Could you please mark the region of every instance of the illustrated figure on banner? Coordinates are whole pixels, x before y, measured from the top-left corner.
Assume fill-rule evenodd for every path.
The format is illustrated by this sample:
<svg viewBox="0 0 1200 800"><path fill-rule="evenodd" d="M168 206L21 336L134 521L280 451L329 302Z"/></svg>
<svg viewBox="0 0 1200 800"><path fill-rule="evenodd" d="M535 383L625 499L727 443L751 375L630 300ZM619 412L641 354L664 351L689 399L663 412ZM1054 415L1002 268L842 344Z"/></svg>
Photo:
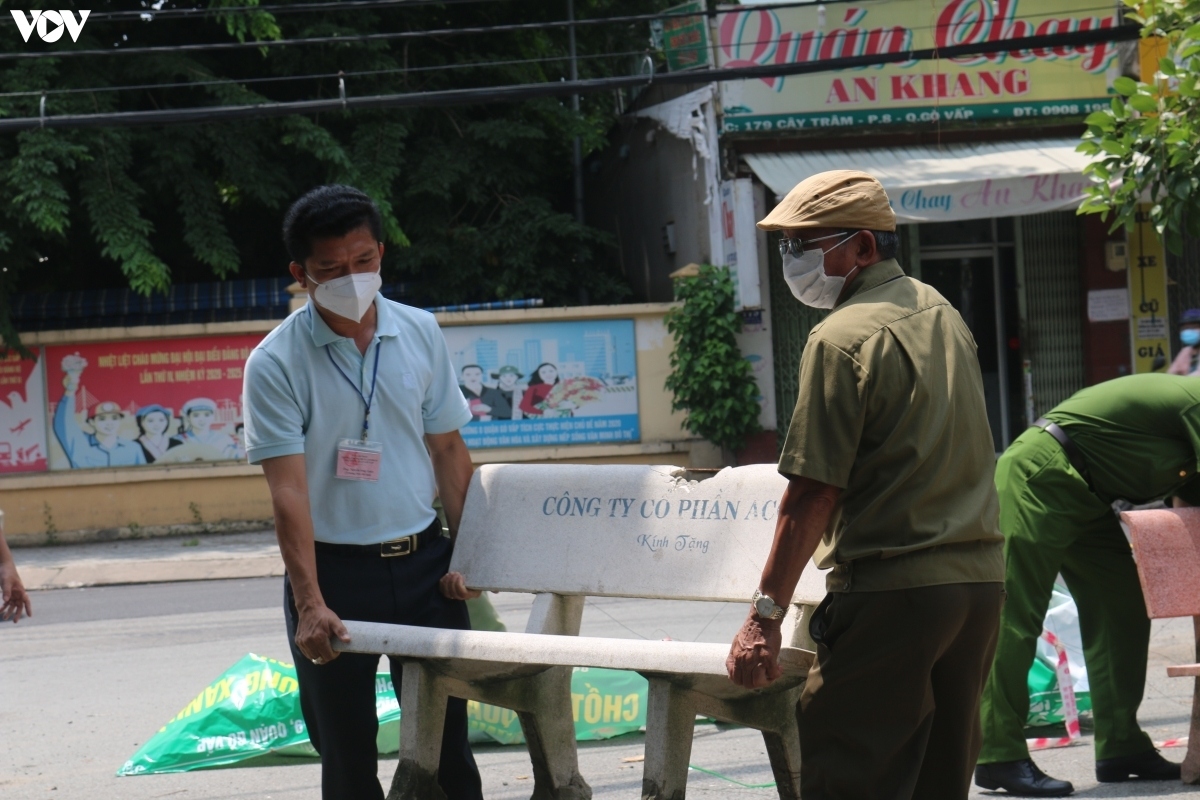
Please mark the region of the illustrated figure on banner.
<svg viewBox="0 0 1200 800"><path fill-rule="evenodd" d="M518 420L523 417L523 413L519 407L524 391L518 384L521 375L519 369L512 365L503 365L497 372L491 373L491 377L497 381L497 385L486 390L484 398L492 407L491 418L499 420Z"/></svg>
<svg viewBox="0 0 1200 800"><path fill-rule="evenodd" d="M153 463L163 458L169 449L183 445L182 439L169 435L169 429L173 416L171 411L158 404L152 404L138 409L135 416L140 435L137 440L142 450L147 463Z"/></svg>
<svg viewBox="0 0 1200 800"><path fill-rule="evenodd" d="M147 463L141 447L134 441L120 436L119 431L126 418L126 413L116 402L104 401L97 404L85 419L92 432L83 431L75 412L76 396L80 386L81 375L88 365L88 361L77 354L65 356L62 362L64 393L56 408L53 421L54 433L73 468L125 466L141 465Z"/></svg>
<svg viewBox="0 0 1200 800"><path fill-rule="evenodd" d="M546 418L575 416L574 412L587 404L601 399L607 387L604 381L594 377L583 375L560 379L556 365L545 363L538 367L529 382L529 387L521 402L521 409L527 414Z"/></svg>
<svg viewBox="0 0 1200 800"><path fill-rule="evenodd" d="M523 418L522 411L519 407L523 390L518 384L520 371L517 367L510 365L503 366L496 372L491 373L491 378L498 382L494 385L483 383L484 372L481 366L474 364L469 364L464 366L460 372L460 388L472 411L473 421L511 420Z"/></svg>
<svg viewBox="0 0 1200 800"><path fill-rule="evenodd" d="M178 437L180 445L166 454L163 460L175 462L244 459L245 452L234 434L213 428L218 407L214 400L204 397L196 397L184 403L180 415L182 431Z"/></svg>
<svg viewBox="0 0 1200 800"><path fill-rule="evenodd" d="M468 364L463 367L460 373L461 382L459 387L470 408L472 416L472 421L487 421L491 419L491 407L483 398L485 387L483 383L483 370L481 366L474 364Z"/></svg>
<svg viewBox="0 0 1200 800"><path fill-rule="evenodd" d="M553 406L548 400L551 393L559 382L558 369L556 365L549 363L541 363L529 378L528 387L521 401L520 408L528 416L537 417L570 416L570 412L575 406L569 401Z"/></svg>

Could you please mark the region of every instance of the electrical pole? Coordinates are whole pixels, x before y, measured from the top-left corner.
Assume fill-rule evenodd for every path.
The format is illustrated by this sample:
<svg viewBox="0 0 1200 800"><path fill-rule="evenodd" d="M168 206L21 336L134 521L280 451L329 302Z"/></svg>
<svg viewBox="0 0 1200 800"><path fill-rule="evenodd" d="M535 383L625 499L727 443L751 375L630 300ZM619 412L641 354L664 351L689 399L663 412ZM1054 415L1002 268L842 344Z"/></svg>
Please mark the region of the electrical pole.
<svg viewBox="0 0 1200 800"><path fill-rule="evenodd" d="M575 215L578 222L583 225L584 219L584 196L582 166L582 144L581 137L577 135L573 142L573 167ZM572 82L578 81L578 76L575 21L574 6L574 0L567 0L568 20L571 24L569 29L570 78ZM580 96L577 92L571 96L572 109L578 122L580 110Z"/></svg>
<svg viewBox="0 0 1200 800"><path fill-rule="evenodd" d="M575 135L573 142L573 173L575 218L580 225L584 225L584 194L582 164L582 143L580 135ZM567 0L570 66L570 76L572 83L578 80L574 0ZM574 93L571 97L572 108L577 125L580 117L580 94ZM590 299L586 286L580 285L578 292L580 305L589 305Z"/></svg>

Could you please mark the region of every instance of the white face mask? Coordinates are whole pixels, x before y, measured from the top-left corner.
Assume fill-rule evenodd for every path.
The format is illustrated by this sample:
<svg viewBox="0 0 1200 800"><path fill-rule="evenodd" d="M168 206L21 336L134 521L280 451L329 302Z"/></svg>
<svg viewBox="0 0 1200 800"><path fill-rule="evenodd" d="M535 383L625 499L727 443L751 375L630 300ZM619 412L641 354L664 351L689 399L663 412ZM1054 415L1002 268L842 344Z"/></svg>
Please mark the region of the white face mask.
<svg viewBox="0 0 1200 800"><path fill-rule="evenodd" d="M783 272L785 281L796 298L801 302L813 308L826 309L833 308L845 285L846 276L828 276L824 270L824 256L826 252L819 248L805 250L802 256L797 257L787 253L783 255ZM857 234L851 233L829 250L838 248Z"/></svg>
<svg viewBox="0 0 1200 800"><path fill-rule="evenodd" d="M319 285L312 276L305 273L310 280L317 284L313 294L314 300L321 306L335 315L359 322L371 306L382 284L380 272L348 274Z"/></svg>

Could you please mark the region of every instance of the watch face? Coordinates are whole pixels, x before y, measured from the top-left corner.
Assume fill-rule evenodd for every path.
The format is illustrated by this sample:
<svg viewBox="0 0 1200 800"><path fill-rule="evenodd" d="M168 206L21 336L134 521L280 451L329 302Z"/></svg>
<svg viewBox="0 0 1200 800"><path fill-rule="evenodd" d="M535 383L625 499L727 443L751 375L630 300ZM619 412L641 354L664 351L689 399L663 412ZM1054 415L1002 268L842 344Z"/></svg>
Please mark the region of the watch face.
<svg viewBox="0 0 1200 800"><path fill-rule="evenodd" d="M769 598L765 596L760 596L755 600L754 605L755 609L759 616L766 618L770 618L775 608L775 603Z"/></svg>

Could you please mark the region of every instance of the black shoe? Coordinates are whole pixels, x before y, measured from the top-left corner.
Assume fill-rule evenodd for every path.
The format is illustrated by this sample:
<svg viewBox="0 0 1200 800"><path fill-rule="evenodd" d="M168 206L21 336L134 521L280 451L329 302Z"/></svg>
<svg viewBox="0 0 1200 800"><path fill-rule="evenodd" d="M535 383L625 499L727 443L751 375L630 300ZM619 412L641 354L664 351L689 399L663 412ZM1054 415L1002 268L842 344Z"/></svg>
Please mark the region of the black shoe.
<svg viewBox="0 0 1200 800"><path fill-rule="evenodd" d="M1099 782L1110 783L1131 780L1181 780L1181 765L1163 758L1155 748L1139 754L1098 760L1096 764L1096 775Z"/></svg>
<svg viewBox="0 0 1200 800"><path fill-rule="evenodd" d="M984 789L1002 789L1012 795L1030 797L1064 797L1073 793L1074 788L1071 783L1052 778L1043 773L1032 760L1027 758L1021 760L977 765L975 772L975 784Z"/></svg>

